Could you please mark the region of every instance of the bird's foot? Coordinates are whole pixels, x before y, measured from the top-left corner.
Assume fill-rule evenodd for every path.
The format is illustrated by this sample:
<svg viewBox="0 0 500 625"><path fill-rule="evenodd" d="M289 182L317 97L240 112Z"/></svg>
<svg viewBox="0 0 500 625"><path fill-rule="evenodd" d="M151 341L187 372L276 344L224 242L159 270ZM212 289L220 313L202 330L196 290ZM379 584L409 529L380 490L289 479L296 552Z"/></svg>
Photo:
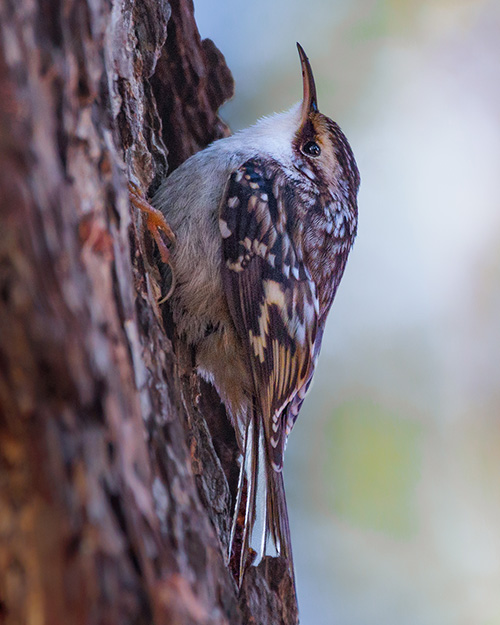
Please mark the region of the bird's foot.
<svg viewBox="0 0 500 625"><path fill-rule="evenodd" d="M142 195L137 185L129 181L128 185L130 202L134 207L138 209L146 215L146 226L157 245L162 260L165 264L169 264L170 256L169 246L175 243L175 235L160 211L152 206Z"/></svg>

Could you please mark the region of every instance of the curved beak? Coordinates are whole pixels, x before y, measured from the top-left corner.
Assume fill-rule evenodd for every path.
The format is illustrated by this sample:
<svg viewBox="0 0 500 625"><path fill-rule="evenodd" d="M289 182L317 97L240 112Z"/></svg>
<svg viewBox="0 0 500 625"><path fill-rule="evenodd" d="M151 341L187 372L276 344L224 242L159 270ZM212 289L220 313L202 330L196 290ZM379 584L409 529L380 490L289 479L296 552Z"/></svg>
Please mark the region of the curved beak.
<svg viewBox="0 0 500 625"><path fill-rule="evenodd" d="M316 90L313 73L307 56L301 45L297 41L297 46L301 62L303 81L303 97L301 115L301 123L304 123L309 115L313 112L318 111Z"/></svg>

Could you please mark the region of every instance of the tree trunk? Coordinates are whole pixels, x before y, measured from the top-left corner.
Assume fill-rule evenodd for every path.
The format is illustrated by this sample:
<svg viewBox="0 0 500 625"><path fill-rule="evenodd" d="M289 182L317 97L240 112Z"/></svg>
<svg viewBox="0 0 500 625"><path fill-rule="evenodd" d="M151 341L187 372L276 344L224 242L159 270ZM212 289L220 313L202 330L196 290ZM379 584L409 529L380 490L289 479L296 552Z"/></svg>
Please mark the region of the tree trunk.
<svg viewBox="0 0 500 625"><path fill-rule="evenodd" d="M8 625L110 624L269 624L298 622L292 583L282 560L270 559L248 572L240 594L225 564L236 468L234 438L214 390L199 381L192 369L192 355L177 337L165 310L158 304L162 284L155 261L154 244L143 224L143 216L128 204L127 180L147 190L194 152L228 132L216 110L232 93L232 79L222 56L210 40L200 41L190 0L114 0L3 0L0 6L0 623Z"/></svg>

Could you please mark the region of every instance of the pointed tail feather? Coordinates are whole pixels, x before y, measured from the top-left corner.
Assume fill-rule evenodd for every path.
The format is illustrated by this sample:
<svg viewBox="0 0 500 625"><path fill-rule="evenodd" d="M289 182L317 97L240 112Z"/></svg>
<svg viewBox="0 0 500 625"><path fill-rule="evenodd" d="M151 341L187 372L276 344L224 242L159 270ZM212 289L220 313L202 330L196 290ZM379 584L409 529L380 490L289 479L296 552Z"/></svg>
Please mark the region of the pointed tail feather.
<svg viewBox="0 0 500 625"><path fill-rule="evenodd" d="M272 472L268 487L267 498L267 522L266 533L270 537L277 552L289 561L291 568L293 568L293 563L290 532L288 514L285 495L283 474L281 470L279 472L270 467L268 471Z"/></svg>
<svg viewBox="0 0 500 625"><path fill-rule="evenodd" d="M293 579L293 565L290 532L282 472L275 470L269 457L264 427L260 416L255 415L247 425L236 500L232 525L229 553L229 559L237 557L236 570L237 581L240 588L246 568L251 564L257 565L265 555L280 556L287 559Z"/></svg>

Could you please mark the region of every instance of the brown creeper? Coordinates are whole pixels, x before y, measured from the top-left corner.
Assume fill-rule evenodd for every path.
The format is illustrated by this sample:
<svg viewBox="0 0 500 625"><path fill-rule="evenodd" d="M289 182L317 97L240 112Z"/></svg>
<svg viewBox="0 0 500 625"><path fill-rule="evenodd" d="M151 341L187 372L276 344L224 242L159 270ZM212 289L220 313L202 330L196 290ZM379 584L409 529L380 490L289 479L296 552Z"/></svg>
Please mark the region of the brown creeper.
<svg viewBox="0 0 500 625"><path fill-rule="evenodd" d="M237 578L241 584L251 546L259 556L279 554L288 558L293 575L291 546L282 472L285 445L312 378L321 343L325 322L356 234L359 174L351 148L337 124L319 112L312 70L303 48L297 43L303 72L303 101L288 111L260 120L257 125L215 142L189 159L162 183L152 202L165 216L178 240L169 260L177 283L170 301L177 330L195 349L198 372L215 386L232 420L241 452L241 466L229 556L233 551L238 516L244 520Z"/></svg>

